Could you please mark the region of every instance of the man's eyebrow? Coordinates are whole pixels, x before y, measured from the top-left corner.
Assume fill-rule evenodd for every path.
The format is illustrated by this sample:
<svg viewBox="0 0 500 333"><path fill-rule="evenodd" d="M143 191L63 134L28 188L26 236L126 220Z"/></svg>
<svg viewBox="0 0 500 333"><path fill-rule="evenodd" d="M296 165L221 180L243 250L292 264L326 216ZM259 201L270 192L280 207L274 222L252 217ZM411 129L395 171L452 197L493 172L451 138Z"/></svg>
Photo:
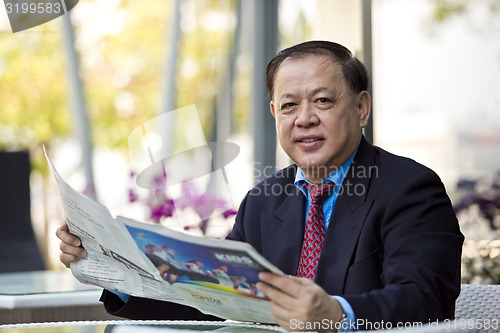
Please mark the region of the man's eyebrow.
<svg viewBox="0 0 500 333"><path fill-rule="evenodd" d="M292 93L285 93L279 96L280 101L282 99L288 98L292 99L297 97L299 95Z"/></svg>
<svg viewBox="0 0 500 333"><path fill-rule="evenodd" d="M334 90L330 88L325 86L320 86L322 87L318 87L312 90L312 96L313 96L321 92L328 92L333 93L334 91ZM293 99L298 97L298 95L294 93L284 93L279 96L279 99L284 99L288 98Z"/></svg>

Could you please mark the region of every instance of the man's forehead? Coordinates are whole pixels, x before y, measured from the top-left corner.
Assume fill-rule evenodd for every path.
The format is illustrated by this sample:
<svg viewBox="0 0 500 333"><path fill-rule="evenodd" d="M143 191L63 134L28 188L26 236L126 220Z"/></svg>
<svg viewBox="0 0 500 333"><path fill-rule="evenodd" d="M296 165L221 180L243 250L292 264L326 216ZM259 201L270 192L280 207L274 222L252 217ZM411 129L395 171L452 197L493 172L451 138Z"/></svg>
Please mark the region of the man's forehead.
<svg viewBox="0 0 500 333"><path fill-rule="evenodd" d="M292 87L306 86L311 82L317 83L307 88L310 92L315 93L323 91L329 91L334 92L338 90L340 85L346 84L342 69L338 62L327 56L323 55L309 55L311 56L296 58L286 58L283 62L276 73L274 84L275 84L275 96L280 98L287 97L294 97L293 94L297 94Z"/></svg>
<svg viewBox="0 0 500 333"><path fill-rule="evenodd" d="M327 73L332 75L335 80L343 79L344 77L340 64L330 57L323 55L309 55L311 56L296 58L288 58L284 60L275 73L275 83L278 78L283 76L287 78L292 75L297 75L297 70L301 72L301 77L305 79L306 76L313 75L321 76Z"/></svg>
<svg viewBox="0 0 500 333"><path fill-rule="evenodd" d="M322 68L332 66L336 68L340 69L340 66L337 60L332 57L325 54L312 54L308 55L304 55L296 56L292 55L284 59L281 64L277 70L277 74L281 68L287 65L292 64L304 65L308 62L312 69L316 67L320 67ZM313 62L317 64L313 68L310 64Z"/></svg>

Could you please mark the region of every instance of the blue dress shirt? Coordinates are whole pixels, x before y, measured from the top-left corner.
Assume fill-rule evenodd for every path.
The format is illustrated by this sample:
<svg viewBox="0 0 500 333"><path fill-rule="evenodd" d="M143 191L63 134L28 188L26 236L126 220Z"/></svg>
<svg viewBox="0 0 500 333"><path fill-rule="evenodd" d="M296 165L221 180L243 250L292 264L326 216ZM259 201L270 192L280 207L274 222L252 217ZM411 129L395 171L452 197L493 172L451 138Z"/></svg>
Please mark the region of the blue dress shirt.
<svg viewBox="0 0 500 333"><path fill-rule="evenodd" d="M125 303L129 300L131 296L128 294L124 294L126 293L119 292L115 290L108 289L108 290L116 295Z"/></svg>
<svg viewBox="0 0 500 333"><path fill-rule="evenodd" d="M323 203L323 211L325 219L325 231L328 228L333 210L341 188L343 181L356 154L355 152L348 161L343 164L338 170L321 181L320 183L332 182L336 184L333 193L326 198ZM304 186L304 182L311 184L304 176L300 168L299 167L295 178L294 185L302 191L306 197L306 208L305 210L306 214L305 218L307 222L307 215L311 203L311 199L308 191ZM352 327L355 322L355 318L353 310L349 303L342 297L338 296L333 296L338 300L346 316L345 317L349 324L347 327ZM351 329L344 329L343 332L354 331Z"/></svg>

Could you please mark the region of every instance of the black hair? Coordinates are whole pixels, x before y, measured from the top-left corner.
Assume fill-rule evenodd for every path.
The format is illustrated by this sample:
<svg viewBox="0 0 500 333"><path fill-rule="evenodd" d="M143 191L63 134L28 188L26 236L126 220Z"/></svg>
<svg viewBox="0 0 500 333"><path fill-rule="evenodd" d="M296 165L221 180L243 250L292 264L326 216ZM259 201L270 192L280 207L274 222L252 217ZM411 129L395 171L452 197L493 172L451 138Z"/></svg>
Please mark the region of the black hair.
<svg viewBox="0 0 500 333"><path fill-rule="evenodd" d="M343 75L352 91L357 94L368 89L368 84L369 80L367 70L363 63L353 56L350 50L337 43L326 41L307 41L285 49L279 52L269 63L266 70L266 82L267 88L272 98L274 91L274 82L276 74L283 61L287 59L299 59L314 55L323 55L330 56L334 62L338 63L341 67Z"/></svg>

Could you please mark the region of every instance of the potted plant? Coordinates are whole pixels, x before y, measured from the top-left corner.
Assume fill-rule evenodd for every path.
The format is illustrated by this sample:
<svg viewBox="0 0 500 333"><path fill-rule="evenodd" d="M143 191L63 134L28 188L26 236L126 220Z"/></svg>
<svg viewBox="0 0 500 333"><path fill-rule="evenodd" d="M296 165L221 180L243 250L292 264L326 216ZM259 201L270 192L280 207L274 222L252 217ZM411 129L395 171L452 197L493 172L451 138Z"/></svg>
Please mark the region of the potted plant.
<svg viewBox="0 0 500 333"><path fill-rule="evenodd" d="M465 238L462 261L462 283L485 284L500 284L500 170L489 177L485 177L474 180L460 180L457 185L461 198L454 206L455 211L460 222L461 228Z"/></svg>

